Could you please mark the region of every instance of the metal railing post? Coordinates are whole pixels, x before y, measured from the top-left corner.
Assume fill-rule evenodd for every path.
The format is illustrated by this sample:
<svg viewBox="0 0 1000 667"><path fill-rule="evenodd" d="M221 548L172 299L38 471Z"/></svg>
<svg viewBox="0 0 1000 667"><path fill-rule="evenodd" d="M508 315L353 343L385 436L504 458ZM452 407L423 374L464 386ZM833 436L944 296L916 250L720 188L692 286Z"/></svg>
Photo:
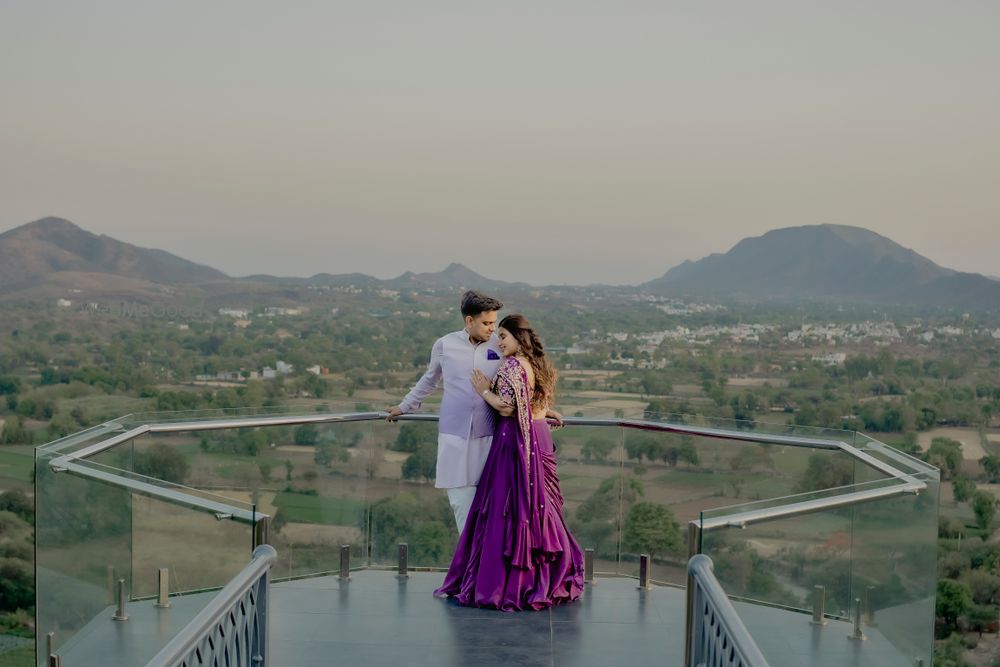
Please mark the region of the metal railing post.
<svg viewBox="0 0 1000 667"><path fill-rule="evenodd" d="M825 587L821 585L815 585L813 591L813 615L810 624L821 626L826 625L825 614Z"/></svg>
<svg viewBox="0 0 1000 667"><path fill-rule="evenodd" d="M170 608L169 595L169 572L168 568L159 568L158 573L158 598L155 606L161 608Z"/></svg>
<svg viewBox="0 0 1000 667"><path fill-rule="evenodd" d="M403 579L408 578L408 543L398 543L398 578Z"/></svg>
<svg viewBox="0 0 1000 667"><path fill-rule="evenodd" d="M651 565L650 556L647 554L641 554L640 557L639 580L639 584L638 588L641 590L647 590L651 588L650 579L651 581L651 574L650 569Z"/></svg>
<svg viewBox="0 0 1000 667"><path fill-rule="evenodd" d="M117 586L117 610L111 619L118 621L125 621L129 619L126 613L126 596L125 579L119 578Z"/></svg>
<svg viewBox="0 0 1000 667"><path fill-rule="evenodd" d="M590 548L586 548L584 554L584 579L586 584L594 585L594 549Z"/></svg>
<svg viewBox="0 0 1000 667"><path fill-rule="evenodd" d="M862 619L862 602L861 598L855 598L854 603L853 633L849 637L853 640L862 641L866 639L866 637L861 629Z"/></svg>
<svg viewBox="0 0 1000 667"><path fill-rule="evenodd" d="M340 567L339 578L342 580L350 580L350 555L351 549L350 545L342 545L340 552Z"/></svg>
<svg viewBox="0 0 1000 667"><path fill-rule="evenodd" d="M270 544L270 517L265 515L258 518L254 526L253 547L255 548L263 544Z"/></svg>
<svg viewBox="0 0 1000 667"><path fill-rule="evenodd" d="M875 616L875 612L873 604L873 601L875 586L868 585L865 591L865 598L864 607L865 605L864 621L865 625L872 627L876 627Z"/></svg>
<svg viewBox="0 0 1000 667"><path fill-rule="evenodd" d="M61 667L61 657L54 653L54 632L48 632L46 636L46 647L47 663L48 667Z"/></svg>

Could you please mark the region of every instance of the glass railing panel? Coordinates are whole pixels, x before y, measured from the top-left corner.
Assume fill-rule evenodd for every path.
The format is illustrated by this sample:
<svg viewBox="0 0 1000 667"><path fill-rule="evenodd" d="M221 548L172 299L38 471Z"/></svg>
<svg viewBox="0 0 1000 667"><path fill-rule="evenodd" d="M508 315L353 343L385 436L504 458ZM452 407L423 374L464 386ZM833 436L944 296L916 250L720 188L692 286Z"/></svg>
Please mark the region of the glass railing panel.
<svg viewBox="0 0 1000 667"><path fill-rule="evenodd" d="M643 504L630 522L631 508L626 508L623 526L622 561L633 562L639 557L635 549L643 544L635 537L643 530L639 515L652 517L662 515L661 525L670 526L670 549L653 557L653 579L681 585L686 581L686 564L688 555L687 524L698 519L703 512L712 513L714 508L727 507L739 502L767 500L853 482L853 466L850 458L840 450L807 448L784 444L759 443L747 440L625 429L626 468L631 470L641 485ZM679 541L673 529L675 524L679 533ZM746 431L728 431L741 434Z"/></svg>
<svg viewBox="0 0 1000 667"><path fill-rule="evenodd" d="M79 631L99 615L111 616L114 597L114 581L124 579L128 585L132 578L132 496L127 489L99 482L67 472L54 472L49 465L52 457L39 452L35 460L36 540L36 635L43 646L47 634L53 632L54 647L58 651L69 643ZM37 650L39 662L46 658L44 650Z"/></svg>
<svg viewBox="0 0 1000 667"><path fill-rule="evenodd" d="M853 536L853 510L847 509L780 518L743 527L724 525L702 531L702 552L711 557L720 583L730 597L777 605L802 611L810 609L813 586L825 586L826 612L832 616L848 618L852 592L851 569L851 548ZM745 511L741 505L731 508L733 515Z"/></svg>
<svg viewBox="0 0 1000 667"><path fill-rule="evenodd" d="M48 443L37 448L42 455L57 455L70 454L124 432L128 429L117 420L114 420L85 429Z"/></svg>
<svg viewBox="0 0 1000 667"><path fill-rule="evenodd" d="M917 476L928 476L932 478L939 478L939 471L933 466L905 452L863 434L858 433L855 442L855 446L860 451L874 458L891 466L905 474Z"/></svg>
<svg viewBox="0 0 1000 667"><path fill-rule="evenodd" d="M253 547L253 530L251 525L226 516L200 511L143 495L134 495L132 499L132 566L131 595L132 599L155 598L158 593L158 571L165 567L169 574L168 593L172 595L222 587L246 565ZM253 512L251 506L243 509Z"/></svg>
<svg viewBox="0 0 1000 667"><path fill-rule="evenodd" d="M368 548L368 525L367 516L369 477L371 473L372 422L298 424L292 427L270 427L260 429L265 445L256 457L236 456L215 451L211 445L205 459L230 460L229 465L254 466L254 474L244 473L244 477L230 482L253 497L261 512L272 516L271 543L278 551L279 559L271 571L274 578L286 578L337 572L340 567L341 546L350 546L352 568L365 567Z"/></svg>
<svg viewBox="0 0 1000 667"><path fill-rule="evenodd" d="M853 621L856 600L862 600L865 632L877 632L912 663L920 657L929 665L932 651L935 582L937 482L928 485L919 495L911 492L872 497L902 486L903 481L883 479L865 483L707 511L702 514L702 551L713 559L716 575L727 594L734 598L812 614L814 586L825 588L825 611L828 616ZM861 495L855 504L794 514L795 506L816 501L834 503L847 494ZM740 519L756 512L755 522L740 527ZM773 665L787 664L781 655L767 656ZM774 518L760 518L761 512L774 511Z"/></svg>
<svg viewBox="0 0 1000 667"><path fill-rule="evenodd" d="M633 503L638 496L635 491L636 482L632 471L624 468L624 430L616 426L568 426L555 429L552 433L557 462L557 469L563 501L563 514L572 535L582 549L594 549L594 569L598 576L631 572L638 565L622 563L620 546L624 506Z"/></svg>
<svg viewBox="0 0 1000 667"><path fill-rule="evenodd" d="M371 478L368 488L368 528L370 539L370 563L373 567L396 568L399 563L399 544L407 544L407 567L445 569L449 566L459 535L445 489L435 487L438 443L438 425L436 421L403 420L393 423L379 421L372 424L373 437L370 444Z"/></svg>
<svg viewBox="0 0 1000 667"><path fill-rule="evenodd" d="M274 570L274 577L291 577L337 570L340 544L350 544L358 554L365 554L366 536L363 524L368 453L364 441L371 428L366 422L308 423L268 426L239 426L260 415L288 417L293 423L296 417L313 416L300 410L272 410L206 411L147 415L158 424L192 423L190 429L149 434L136 439L132 446L120 445L100 455L121 465L162 478L183 480L193 494L209 498L221 497L272 517L271 540L282 555ZM233 422L228 428L198 429L199 423L221 419Z"/></svg>
<svg viewBox="0 0 1000 667"><path fill-rule="evenodd" d="M852 600L861 600L865 611L863 616L865 633L879 633L913 664L932 664L936 585L938 483L932 479L918 495L909 494L859 505L854 508L852 551Z"/></svg>

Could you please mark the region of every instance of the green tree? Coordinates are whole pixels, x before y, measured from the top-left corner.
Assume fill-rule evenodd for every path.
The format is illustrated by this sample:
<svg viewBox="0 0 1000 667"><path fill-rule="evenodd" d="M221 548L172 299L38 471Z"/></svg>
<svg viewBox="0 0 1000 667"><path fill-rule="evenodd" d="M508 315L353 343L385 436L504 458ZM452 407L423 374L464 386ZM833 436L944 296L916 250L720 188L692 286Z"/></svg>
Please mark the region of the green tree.
<svg viewBox="0 0 1000 667"><path fill-rule="evenodd" d="M5 375L0 375L0 395L13 395L19 393L21 386L21 382L19 378L15 376Z"/></svg>
<svg viewBox="0 0 1000 667"><path fill-rule="evenodd" d="M436 476L436 446L432 443L425 442L420 444L415 452L411 453L403 463L401 472L403 479L410 479L417 480L422 478L428 481L434 480Z"/></svg>
<svg viewBox="0 0 1000 667"><path fill-rule="evenodd" d="M26 609L33 606L35 595L33 570L30 563L20 559L10 558L0 558L0 611L13 611L19 609Z"/></svg>
<svg viewBox="0 0 1000 667"><path fill-rule="evenodd" d="M853 483L853 464L842 455L820 454L813 454L809 457L806 469L801 480L794 488L796 493L839 487Z"/></svg>
<svg viewBox="0 0 1000 667"><path fill-rule="evenodd" d="M681 444L677 449L677 461L685 462L691 466L697 466L700 461L697 449L693 441L692 437L688 435L683 435Z"/></svg>
<svg viewBox="0 0 1000 667"><path fill-rule="evenodd" d="M971 608L972 602L971 592L967 586L957 581L949 579L940 579L937 584L936 615L941 618L947 628L955 629L959 618Z"/></svg>
<svg viewBox="0 0 1000 667"><path fill-rule="evenodd" d="M455 532L441 521L427 521L418 525L412 532L412 557L414 562L429 566L448 566L455 548Z"/></svg>
<svg viewBox="0 0 1000 667"><path fill-rule="evenodd" d="M970 630L977 631L980 638L993 622L997 621L997 613L995 605L987 605L973 604L966 614Z"/></svg>
<svg viewBox="0 0 1000 667"><path fill-rule="evenodd" d="M959 577L959 581L967 586L971 593L973 602L982 605L994 605L1000 602L1000 576L983 569L974 569L963 572Z"/></svg>
<svg viewBox="0 0 1000 667"><path fill-rule="evenodd" d="M437 438L437 429L435 425L426 423L416 422L418 423L405 423L401 425L395 441L392 447L395 451L406 452L410 453L417 452L420 446L427 443L435 443Z"/></svg>
<svg viewBox="0 0 1000 667"><path fill-rule="evenodd" d="M980 459L980 463L983 468L989 482L994 483L1000 482L1000 457L993 455L987 455Z"/></svg>
<svg viewBox="0 0 1000 667"><path fill-rule="evenodd" d="M730 461L730 466L733 471L738 470L751 471L755 468L762 469L774 469L774 462L769 450L766 446L754 444L746 443L740 447L739 452Z"/></svg>
<svg viewBox="0 0 1000 667"><path fill-rule="evenodd" d="M615 448L616 444L614 440L608 437L600 435L594 435L587 439L584 443L581 449L581 453L585 462L595 461L600 462L604 462Z"/></svg>
<svg viewBox="0 0 1000 667"><path fill-rule="evenodd" d="M294 441L296 445L302 445L306 446L316 444L319 439L319 428L314 424L308 424L303 424L295 428L294 433Z"/></svg>
<svg viewBox="0 0 1000 667"><path fill-rule="evenodd" d="M322 442L315 445L314 462L320 465L329 466L336 462L344 463L350 460L350 454L344 447L332 442Z"/></svg>
<svg viewBox="0 0 1000 667"><path fill-rule="evenodd" d="M133 466L135 472L142 475L179 484L183 484L190 466L181 453L174 448L164 443L154 443L147 450L135 452Z"/></svg>
<svg viewBox="0 0 1000 667"><path fill-rule="evenodd" d="M679 526L669 508L656 503L644 501L632 505L625 520L623 531L623 550L633 553L646 553L652 556L662 555L675 551L682 543Z"/></svg>
<svg viewBox="0 0 1000 667"><path fill-rule="evenodd" d="M966 477L960 475L955 477L952 483L954 501L958 502L967 502L976 489L975 483Z"/></svg>
<svg viewBox="0 0 1000 667"><path fill-rule="evenodd" d="M0 433L0 444L32 444L34 440L34 435L29 429L25 427L23 419L17 415L7 417Z"/></svg>
<svg viewBox="0 0 1000 667"><path fill-rule="evenodd" d="M987 529L992 521L996 512L996 500L993 495L984 491L976 490L972 496L972 507L975 514L977 526L983 529Z"/></svg>
<svg viewBox="0 0 1000 667"><path fill-rule="evenodd" d="M9 490L0 493L0 511L12 512L27 523L32 523L34 519L34 504L22 490Z"/></svg>
<svg viewBox="0 0 1000 667"><path fill-rule="evenodd" d="M641 480L622 474L617 474L603 480L597 490L588 497L576 510L577 517L582 521L586 522L603 519L610 519L617 515L619 501L627 507L645 494Z"/></svg>
<svg viewBox="0 0 1000 667"><path fill-rule="evenodd" d="M933 439L925 455L925 460L946 472L949 477L954 477L961 464L962 458L962 446L960 442L949 438L938 437Z"/></svg>

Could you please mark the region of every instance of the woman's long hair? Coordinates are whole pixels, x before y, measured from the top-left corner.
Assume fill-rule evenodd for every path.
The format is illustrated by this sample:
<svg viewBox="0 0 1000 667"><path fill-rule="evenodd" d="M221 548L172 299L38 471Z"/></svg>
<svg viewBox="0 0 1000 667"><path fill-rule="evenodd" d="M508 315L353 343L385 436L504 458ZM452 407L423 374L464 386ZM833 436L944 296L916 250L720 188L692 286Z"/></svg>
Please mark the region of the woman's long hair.
<svg viewBox="0 0 1000 667"><path fill-rule="evenodd" d="M503 318L498 326L511 334L520 346L521 351L529 361L534 371L534 385L531 404L533 408L548 408L553 404L557 377L557 372L544 353L544 348L540 338L523 315L517 314L512 314Z"/></svg>

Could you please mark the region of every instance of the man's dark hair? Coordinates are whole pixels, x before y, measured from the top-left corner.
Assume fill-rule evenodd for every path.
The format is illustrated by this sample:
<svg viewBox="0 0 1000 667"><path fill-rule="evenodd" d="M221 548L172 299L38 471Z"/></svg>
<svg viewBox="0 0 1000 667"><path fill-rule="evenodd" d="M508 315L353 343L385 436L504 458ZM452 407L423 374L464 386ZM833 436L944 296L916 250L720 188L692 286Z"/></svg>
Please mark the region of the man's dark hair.
<svg viewBox="0 0 1000 667"><path fill-rule="evenodd" d="M463 295L461 303L461 312L463 317L468 316L474 317L484 312L497 311L502 309L503 305L499 300L482 294L474 290L469 290Z"/></svg>

